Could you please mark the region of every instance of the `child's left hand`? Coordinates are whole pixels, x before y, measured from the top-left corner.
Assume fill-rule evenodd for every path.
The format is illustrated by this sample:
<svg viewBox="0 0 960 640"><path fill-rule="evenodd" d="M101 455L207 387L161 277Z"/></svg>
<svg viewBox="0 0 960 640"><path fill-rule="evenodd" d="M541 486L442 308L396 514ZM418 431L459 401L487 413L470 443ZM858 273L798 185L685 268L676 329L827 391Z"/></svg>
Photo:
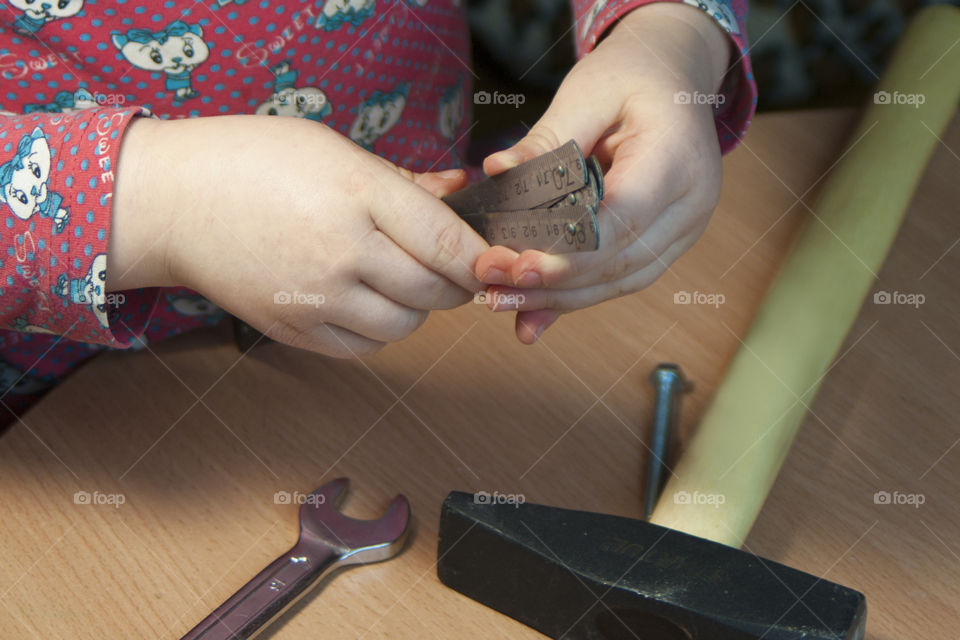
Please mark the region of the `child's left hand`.
<svg viewBox="0 0 960 640"><path fill-rule="evenodd" d="M606 193L598 214L600 245L598 251L554 256L532 249L519 254L503 246L492 247L480 256L475 267L477 277L505 293L523 293L523 303L503 310L517 310L516 333L521 342L531 344L560 314L641 290L655 281L702 233L718 200L721 180L720 152L711 104L697 98L715 94L730 62L730 39L706 13L682 3L656 3L639 7L623 18L593 51L580 60L566 77L546 113L516 146L489 156L483 166L489 176L554 149L571 138L578 142L586 155L595 154L604 166Z"/></svg>

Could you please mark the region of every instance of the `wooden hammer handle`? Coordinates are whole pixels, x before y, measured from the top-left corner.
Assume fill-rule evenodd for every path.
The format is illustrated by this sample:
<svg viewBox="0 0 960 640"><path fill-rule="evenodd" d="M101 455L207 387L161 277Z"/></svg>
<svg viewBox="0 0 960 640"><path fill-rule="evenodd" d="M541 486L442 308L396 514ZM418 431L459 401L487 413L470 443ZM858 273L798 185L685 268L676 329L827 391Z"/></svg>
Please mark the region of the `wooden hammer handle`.
<svg viewBox="0 0 960 640"><path fill-rule="evenodd" d="M960 96L960 46L955 46L960 29L960 9L944 5L921 9L906 31L854 135L852 148L834 168L817 199L811 215L756 314L752 324L652 516L652 522L733 546L740 546L758 515L804 416L824 376L846 338L892 244L928 160L957 107Z"/></svg>

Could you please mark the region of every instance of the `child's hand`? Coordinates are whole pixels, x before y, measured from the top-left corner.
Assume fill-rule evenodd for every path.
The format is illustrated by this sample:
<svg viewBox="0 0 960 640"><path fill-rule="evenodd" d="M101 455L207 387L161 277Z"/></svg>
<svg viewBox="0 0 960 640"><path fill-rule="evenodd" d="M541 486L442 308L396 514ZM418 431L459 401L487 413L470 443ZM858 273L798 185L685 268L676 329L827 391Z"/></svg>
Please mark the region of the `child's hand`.
<svg viewBox="0 0 960 640"><path fill-rule="evenodd" d="M336 356L366 355L411 333L423 323L429 310L457 307L483 288L472 273L477 257L489 246L437 198L464 185L462 171L418 175L402 171L325 126L299 119L258 116L230 116L169 121L138 120L126 133L120 157L110 239L107 284L110 290L159 285L180 285L194 289L273 338L292 345Z"/></svg>
<svg viewBox="0 0 960 640"><path fill-rule="evenodd" d="M716 92L729 63L730 44L727 35L703 12L678 2L645 5L628 14L593 51L576 64L563 83L546 113L518 145L487 157L483 169L492 175L555 148L573 137L586 154L595 153L606 169L606 194L598 215L601 248L595 252L551 256L533 249L519 254L504 247L493 247L479 258L475 272L485 283L523 289L515 331L522 342L531 343L564 311L579 309L643 289L656 280L702 233L716 204L721 181L720 151L711 107L699 98Z"/></svg>

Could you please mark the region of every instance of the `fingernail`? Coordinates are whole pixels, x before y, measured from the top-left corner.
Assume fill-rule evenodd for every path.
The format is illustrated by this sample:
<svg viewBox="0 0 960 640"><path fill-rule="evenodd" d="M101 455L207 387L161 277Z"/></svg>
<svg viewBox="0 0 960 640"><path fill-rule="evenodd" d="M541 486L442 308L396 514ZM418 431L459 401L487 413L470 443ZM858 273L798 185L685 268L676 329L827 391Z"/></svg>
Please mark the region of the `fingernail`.
<svg viewBox="0 0 960 640"><path fill-rule="evenodd" d="M506 279L505 272L498 268L490 267L484 273L480 280L486 284L508 284Z"/></svg>
<svg viewBox="0 0 960 640"><path fill-rule="evenodd" d="M443 180L451 180L458 179L462 175L462 170L458 169L449 169L443 171L437 172L435 175Z"/></svg>
<svg viewBox="0 0 960 640"><path fill-rule="evenodd" d="M515 286L523 288L531 288L540 287L542 284L542 280L539 274L534 271L525 271L515 281Z"/></svg>
<svg viewBox="0 0 960 640"><path fill-rule="evenodd" d="M536 342L540 337L549 325L550 324L544 324L539 326L534 333L534 342Z"/></svg>

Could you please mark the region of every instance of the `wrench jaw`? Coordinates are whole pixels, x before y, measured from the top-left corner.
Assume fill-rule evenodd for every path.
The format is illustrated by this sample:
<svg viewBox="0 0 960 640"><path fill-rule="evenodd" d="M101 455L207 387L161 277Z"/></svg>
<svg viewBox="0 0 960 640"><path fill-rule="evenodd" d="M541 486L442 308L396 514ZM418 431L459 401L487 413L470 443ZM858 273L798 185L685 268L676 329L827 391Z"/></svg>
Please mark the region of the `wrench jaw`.
<svg viewBox="0 0 960 640"><path fill-rule="evenodd" d="M316 489L300 507L299 514L300 522L329 520L332 515L336 515L346 496L350 483L348 478L342 477L331 481Z"/></svg>
<svg viewBox="0 0 960 640"><path fill-rule="evenodd" d="M310 543L312 547L320 543L337 551L337 565L346 565L377 562L394 557L402 550L407 536L410 514L409 502L404 495L397 495L382 516L375 520L358 520L344 515L338 509L345 499L349 485L348 478L338 478L317 489L300 507L300 543Z"/></svg>
<svg viewBox="0 0 960 640"><path fill-rule="evenodd" d="M340 558L338 564L343 565L363 564L379 562L393 558L403 550L409 533L409 524L410 508L406 497L402 495L397 495L381 518L372 522L378 524L378 532L381 542L355 547L345 555ZM354 520L353 522L368 524L372 521L360 521Z"/></svg>

